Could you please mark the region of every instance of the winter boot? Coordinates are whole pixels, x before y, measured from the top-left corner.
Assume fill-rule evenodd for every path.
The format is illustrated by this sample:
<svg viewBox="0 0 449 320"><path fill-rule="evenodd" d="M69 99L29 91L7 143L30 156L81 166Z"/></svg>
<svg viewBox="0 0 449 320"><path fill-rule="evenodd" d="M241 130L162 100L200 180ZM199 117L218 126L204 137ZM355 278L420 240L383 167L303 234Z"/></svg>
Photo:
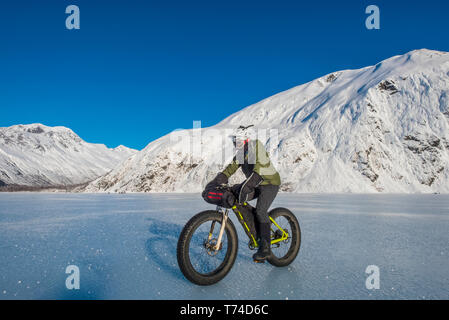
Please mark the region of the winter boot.
<svg viewBox="0 0 449 320"><path fill-rule="evenodd" d="M254 262L262 263L266 261L265 260L271 256L271 247L270 228L270 224L268 223L261 223L260 226L260 235L259 248L257 252L253 255L253 258Z"/></svg>

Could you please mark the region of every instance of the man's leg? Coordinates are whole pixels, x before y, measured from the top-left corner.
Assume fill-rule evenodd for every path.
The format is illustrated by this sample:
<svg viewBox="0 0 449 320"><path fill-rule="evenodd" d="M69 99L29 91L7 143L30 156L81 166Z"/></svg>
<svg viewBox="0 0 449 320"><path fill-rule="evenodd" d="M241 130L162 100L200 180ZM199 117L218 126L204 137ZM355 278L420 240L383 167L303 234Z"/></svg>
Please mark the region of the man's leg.
<svg viewBox="0 0 449 320"><path fill-rule="evenodd" d="M279 186L271 185L262 186L258 187L258 194L256 208L256 212L257 218L259 223L270 223L268 215L268 210L277 195L279 190Z"/></svg>
<svg viewBox="0 0 449 320"><path fill-rule="evenodd" d="M259 236L258 235L258 225L256 217L256 209L247 202L246 205L241 204L237 204L238 209L242 215L245 221L249 228L251 233L255 238L257 240ZM248 197L247 201L250 201L256 198L257 198L258 194L257 189L256 191L249 194ZM233 192L238 194L239 190L238 188L234 188ZM251 239L250 235L248 235L250 238Z"/></svg>
<svg viewBox="0 0 449 320"><path fill-rule="evenodd" d="M271 247L270 226L271 224L268 215L268 210L275 198L279 190L279 186L268 185L266 186L260 186L259 189L260 190L256 206L257 221L259 222L259 233L260 237L259 246L258 252L253 255L254 261L258 262L262 262L266 259L271 255Z"/></svg>

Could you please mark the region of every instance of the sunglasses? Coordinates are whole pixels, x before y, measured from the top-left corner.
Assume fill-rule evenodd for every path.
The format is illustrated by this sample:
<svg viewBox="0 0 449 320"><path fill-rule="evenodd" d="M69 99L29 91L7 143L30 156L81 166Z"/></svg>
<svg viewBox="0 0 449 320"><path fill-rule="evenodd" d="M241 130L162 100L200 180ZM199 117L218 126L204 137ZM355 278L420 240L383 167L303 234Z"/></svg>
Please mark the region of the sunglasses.
<svg viewBox="0 0 449 320"><path fill-rule="evenodd" d="M235 137L234 135L232 138L232 140L233 144L237 147L241 147L247 142L248 142L249 139L243 140L245 139Z"/></svg>

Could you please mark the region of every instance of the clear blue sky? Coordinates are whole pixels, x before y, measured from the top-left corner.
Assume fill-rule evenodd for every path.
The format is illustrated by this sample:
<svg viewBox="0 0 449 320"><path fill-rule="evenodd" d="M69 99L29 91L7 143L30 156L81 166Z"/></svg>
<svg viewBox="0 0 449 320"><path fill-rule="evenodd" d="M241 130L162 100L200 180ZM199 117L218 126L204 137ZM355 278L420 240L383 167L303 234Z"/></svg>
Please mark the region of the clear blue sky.
<svg viewBox="0 0 449 320"><path fill-rule="evenodd" d="M201 120L204 127L213 125L232 113L274 94L337 70L358 68L373 64L391 56L422 48L449 51L449 1L355 1L266 1L262 0L188 1L41 0L0 1L0 126L40 122L49 126L61 125L69 127L88 142L103 143L112 148L120 144L140 149L153 140L178 128L191 128L193 120ZM381 13L381 30L365 29L365 9L370 3L379 6ZM65 8L71 4L79 5L81 13L81 30L65 29Z"/></svg>

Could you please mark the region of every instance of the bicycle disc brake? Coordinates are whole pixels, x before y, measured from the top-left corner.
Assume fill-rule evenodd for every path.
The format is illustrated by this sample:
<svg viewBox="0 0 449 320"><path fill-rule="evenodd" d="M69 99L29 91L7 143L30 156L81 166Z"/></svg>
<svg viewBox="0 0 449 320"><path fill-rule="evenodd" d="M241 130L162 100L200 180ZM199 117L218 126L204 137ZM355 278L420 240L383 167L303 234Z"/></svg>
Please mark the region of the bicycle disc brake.
<svg viewBox="0 0 449 320"><path fill-rule="evenodd" d="M222 248L223 247L223 243L221 243L219 249L217 250L215 250L215 246L216 246L218 240L215 238L214 238L210 240L205 239L204 246L206 250L206 253L211 256L215 256Z"/></svg>

